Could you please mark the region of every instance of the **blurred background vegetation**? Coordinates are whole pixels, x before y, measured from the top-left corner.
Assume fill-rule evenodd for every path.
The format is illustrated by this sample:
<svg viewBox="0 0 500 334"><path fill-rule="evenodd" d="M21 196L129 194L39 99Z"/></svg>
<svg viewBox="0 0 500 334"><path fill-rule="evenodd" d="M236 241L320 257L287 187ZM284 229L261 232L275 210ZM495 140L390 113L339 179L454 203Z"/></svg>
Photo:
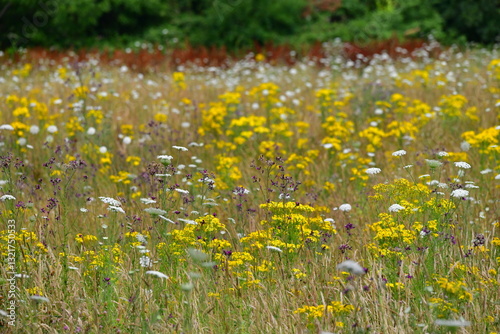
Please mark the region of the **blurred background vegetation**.
<svg viewBox="0 0 500 334"><path fill-rule="evenodd" d="M187 45L224 47L229 50L249 49L257 45L272 44L276 45L285 44L295 47L331 40L335 38L360 43L374 40L419 38L424 39L431 35L443 44L474 42L486 45L500 42L500 0L282 0L276 1L260 0L50 0L0 0L0 49L39 46L61 48L110 48L137 47L145 42L170 47L180 48Z"/></svg>

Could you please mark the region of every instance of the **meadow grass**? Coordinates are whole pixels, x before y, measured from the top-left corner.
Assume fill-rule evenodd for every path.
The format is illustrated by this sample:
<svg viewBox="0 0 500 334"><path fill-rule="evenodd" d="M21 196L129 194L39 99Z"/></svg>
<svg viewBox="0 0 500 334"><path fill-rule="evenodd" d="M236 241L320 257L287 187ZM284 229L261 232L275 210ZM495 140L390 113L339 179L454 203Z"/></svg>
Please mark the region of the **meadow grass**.
<svg viewBox="0 0 500 334"><path fill-rule="evenodd" d="M500 329L499 232L500 165L500 56L497 50L446 51L431 59L432 45L395 60L383 54L368 60L349 61L334 53L324 60L321 68L307 58L292 67L266 64L264 55L249 57L226 68L188 66L139 73L119 64L102 66L98 61L53 63L42 59L36 64L3 62L0 68L0 208L1 212L0 325L2 333L404 333L495 333Z"/></svg>

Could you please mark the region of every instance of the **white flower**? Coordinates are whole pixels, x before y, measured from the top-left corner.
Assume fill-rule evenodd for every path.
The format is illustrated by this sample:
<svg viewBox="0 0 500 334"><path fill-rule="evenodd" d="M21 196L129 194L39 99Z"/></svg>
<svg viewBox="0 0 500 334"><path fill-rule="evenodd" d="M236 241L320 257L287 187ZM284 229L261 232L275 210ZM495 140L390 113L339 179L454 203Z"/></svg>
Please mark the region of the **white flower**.
<svg viewBox="0 0 500 334"><path fill-rule="evenodd" d="M57 132L58 130L57 126L53 125L51 125L47 127L47 131L50 133L52 133L52 134Z"/></svg>
<svg viewBox="0 0 500 334"><path fill-rule="evenodd" d="M8 130L12 131L15 130L14 127L9 124L2 124L4 125L0 125L0 130Z"/></svg>
<svg viewBox="0 0 500 334"><path fill-rule="evenodd" d="M89 127L88 131L87 129L87 134L90 135L94 135L96 133L96 129L93 127Z"/></svg>
<svg viewBox="0 0 500 334"><path fill-rule="evenodd" d="M390 206L388 210L390 211L388 212L398 212L405 209L406 208L398 204L394 204Z"/></svg>
<svg viewBox="0 0 500 334"><path fill-rule="evenodd" d="M121 206L121 202L112 198L108 197L102 197L102 196L98 198L106 204L108 204L114 206Z"/></svg>
<svg viewBox="0 0 500 334"><path fill-rule="evenodd" d="M151 215L153 216L160 215L165 215L167 212L164 210L156 208L147 208L143 210L145 211Z"/></svg>
<svg viewBox="0 0 500 334"><path fill-rule="evenodd" d="M49 302L49 299L45 297L37 295L34 295L30 296L30 299L40 302Z"/></svg>
<svg viewBox="0 0 500 334"><path fill-rule="evenodd" d="M189 150L185 147L179 146L173 146L171 147L180 151L187 151Z"/></svg>
<svg viewBox="0 0 500 334"><path fill-rule="evenodd" d="M398 157L406 155L407 152L404 150L399 150L394 152L393 151L392 156L394 156Z"/></svg>
<svg viewBox="0 0 500 334"><path fill-rule="evenodd" d="M471 167L471 165L466 162L461 161L459 162L455 162L455 166L459 168L466 169L470 169Z"/></svg>
<svg viewBox="0 0 500 334"><path fill-rule="evenodd" d="M449 155L448 153L444 151L440 151L439 153L438 151L438 156L442 157L449 156Z"/></svg>
<svg viewBox="0 0 500 334"><path fill-rule="evenodd" d="M132 141L132 139L128 136L127 136L123 138L123 144L125 145L129 145Z"/></svg>
<svg viewBox="0 0 500 334"><path fill-rule="evenodd" d="M158 271L146 271L145 274L151 275L161 278L168 279L170 278L166 275Z"/></svg>
<svg viewBox="0 0 500 334"><path fill-rule="evenodd" d="M470 322L463 319L458 320L438 319L433 323L436 325L451 327L461 327L470 326Z"/></svg>
<svg viewBox="0 0 500 334"><path fill-rule="evenodd" d="M500 174L497 174L495 177L496 180L500 180Z"/></svg>
<svg viewBox="0 0 500 334"><path fill-rule="evenodd" d="M169 164L173 158L173 156L167 155L158 155L157 158L158 159L163 163Z"/></svg>
<svg viewBox="0 0 500 334"><path fill-rule="evenodd" d="M30 128L30 133L35 135L38 134L40 129L39 128L37 125L32 125Z"/></svg>
<svg viewBox="0 0 500 334"><path fill-rule="evenodd" d="M407 169L413 167L413 165L409 164L411 165L407 165L402 168Z"/></svg>
<svg viewBox="0 0 500 334"><path fill-rule="evenodd" d="M8 194L6 194L0 197L1 202L2 201L11 200L15 200L17 199L13 196Z"/></svg>
<svg viewBox="0 0 500 334"><path fill-rule="evenodd" d="M156 201L152 199L148 198L141 198L140 201L145 204L147 204L147 205L156 203Z"/></svg>
<svg viewBox="0 0 500 334"><path fill-rule="evenodd" d="M80 211L83 212L88 212L88 209L84 208L80 208Z"/></svg>
<svg viewBox="0 0 500 334"><path fill-rule="evenodd" d="M374 175L380 173L382 169L374 167L373 168L369 168L365 170L366 173L370 175Z"/></svg>
<svg viewBox="0 0 500 334"><path fill-rule="evenodd" d="M152 263L151 259L149 257L145 255L146 256L142 256L139 261L140 261L141 268L142 267L151 267Z"/></svg>
<svg viewBox="0 0 500 334"><path fill-rule="evenodd" d="M17 142L20 146L24 146L28 143L27 142L26 138L19 138Z"/></svg>
<svg viewBox="0 0 500 334"><path fill-rule="evenodd" d="M455 189L457 190L453 190L451 194L452 197L461 198L465 197L469 195L469 191L462 189Z"/></svg>
<svg viewBox="0 0 500 334"><path fill-rule="evenodd" d="M125 212L121 207L117 206L109 206L108 209L110 211L116 212L120 212L125 214Z"/></svg>
<svg viewBox="0 0 500 334"><path fill-rule="evenodd" d="M460 146L462 147L460 148L464 151L468 151L469 150L471 146L470 143L466 142L468 141L463 141Z"/></svg>
<svg viewBox="0 0 500 334"><path fill-rule="evenodd" d="M487 174L492 172L494 170L488 169L486 169L479 172L482 174Z"/></svg>
<svg viewBox="0 0 500 334"><path fill-rule="evenodd" d="M366 273L364 269L356 262L351 260L347 260L337 265L337 269L343 271L348 272L355 275L362 275Z"/></svg>
<svg viewBox="0 0 500 334"><path fill-rule="evenodd" d="M276 251L282 253L283 251L279 248L275 246L266 246L267 249Z"/></svg>
<svg viewBox="0 0 500 334"><path fill-rule="evenodd" d="M184 190L179 188L176 188L175 191L176 191L183 194L189 194L189 191L188 190Z"/></svg>
<svg viewBox="0 0 500 334"><path fill-rule="evenodd" d="M427 159L426 158L427 165L431 168L433 169L441 166L442 164L441 162L437 160Z"/></svg>
<svg viewBox="0 0 500 334"><path fill-rule="evenodd" d="M352 208L350 204L343 204L339 206L339 210L342 211L346 212L351 211Z"/></svg>
<svg viewBox="0 0 500 334"><path fill-rule="evenodd" d="M0 310L0 315L3 316L7 317L9 314L6 312L2 310Z"/></svg>
<svg viewBox="0 0 500 334"><path fill-rule="evenodd" d="M101 154L105 154L107 152L107 148L105 146L101 146L99 149L99 151Z"/></svg>

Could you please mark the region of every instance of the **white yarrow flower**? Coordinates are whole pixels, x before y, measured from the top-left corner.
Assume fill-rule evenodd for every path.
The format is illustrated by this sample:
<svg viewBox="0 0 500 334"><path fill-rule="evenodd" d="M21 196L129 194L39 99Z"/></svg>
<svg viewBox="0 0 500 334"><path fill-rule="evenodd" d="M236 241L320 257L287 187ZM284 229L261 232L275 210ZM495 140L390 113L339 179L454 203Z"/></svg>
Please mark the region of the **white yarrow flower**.
<svg viewBox="0 0 500 334"><path fill-rule="evenodd" d="M439 153L438 151L438 156L443 157L449 156L449 155L448 153L444 151L440 151Z"/></svg>
<svg viewBox="0 0 500 334"><path fill-rule="evenodd" d="M337 269L343 271L348 272L355 275L362 275L366 273L364 269L356 262L351 260L347 260L337 265Z"/></svg>

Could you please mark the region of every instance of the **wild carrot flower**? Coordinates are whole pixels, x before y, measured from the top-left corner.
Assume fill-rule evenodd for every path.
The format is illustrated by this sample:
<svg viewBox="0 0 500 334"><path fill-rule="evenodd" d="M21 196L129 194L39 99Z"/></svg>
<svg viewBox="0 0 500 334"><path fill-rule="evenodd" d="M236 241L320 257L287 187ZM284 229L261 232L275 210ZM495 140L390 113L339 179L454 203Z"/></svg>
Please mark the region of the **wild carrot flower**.
<svg viewBox="0 0 500 334"><path fill-rule="evenodd" d="M343 271L348 272L355 275L364 275L366 272L363 267L362 267L356 262L351 260L347 260L337 265L337 269Z"/></svg>
<svg viewBox="0 0 500 334"><path fill-rule="evenodd" d="M99 199L106 204L108 204L112 206L121 206L121 202L112 198L108 197L99 197Z"/></svg>
<svg viewBox="0 0 500 334"><path fill-rule="evenodd" d="M160 278L169 279L169 276L166 275L158 271L146 271L145 274L146 274L158 277Z"/></svg>
<svg viewBox="0 0 500 334"><path fill-rule="evenodd" d="M390 206L388 210L390 212L398 212L405 209L406 208L398 204L394 204Z"/></svg>
<svg viewBox="0 0 500 334"><path fill-rule="evenodd" d="M457 189L452 191L451 196L457 198L463 198L468 196L470 192L464 189Z"/></svg>
<svg viewBox="0 0 500 334"><path fill-rule="evenodd" d="M343 204L339 206L339 210L345 212L351 211L352 208L350 204Z"/></svg>
<svg viewBox="0 0 500 334"><path fill-rule="evenodd" d="M5 195L4 195L0 197L0 201L12 200L16 200L16 198L14 196L7 194Z"/></svg>
<svg viewBox="0 0 500 334"><path fill-rule="evenodd" d="M394 152L393 151L392 156L398 157L406 155L407 152L404 150L399 150Z"/></svg>
<svg viewBox="0 0 500 334"><path fill-rule="evenodd" d="M466 162L461 161L459 162L455 162L455 166L459 168L466 169L470 169L471 167L471 165Z"/></svg>
<svg viewBox="0 0 500 334"><path fill-rule="evenodd" d="M370 175L374 175L380 173L382 169L374 167L373 168L369 168L365 170L366 173Z"/></svg>

